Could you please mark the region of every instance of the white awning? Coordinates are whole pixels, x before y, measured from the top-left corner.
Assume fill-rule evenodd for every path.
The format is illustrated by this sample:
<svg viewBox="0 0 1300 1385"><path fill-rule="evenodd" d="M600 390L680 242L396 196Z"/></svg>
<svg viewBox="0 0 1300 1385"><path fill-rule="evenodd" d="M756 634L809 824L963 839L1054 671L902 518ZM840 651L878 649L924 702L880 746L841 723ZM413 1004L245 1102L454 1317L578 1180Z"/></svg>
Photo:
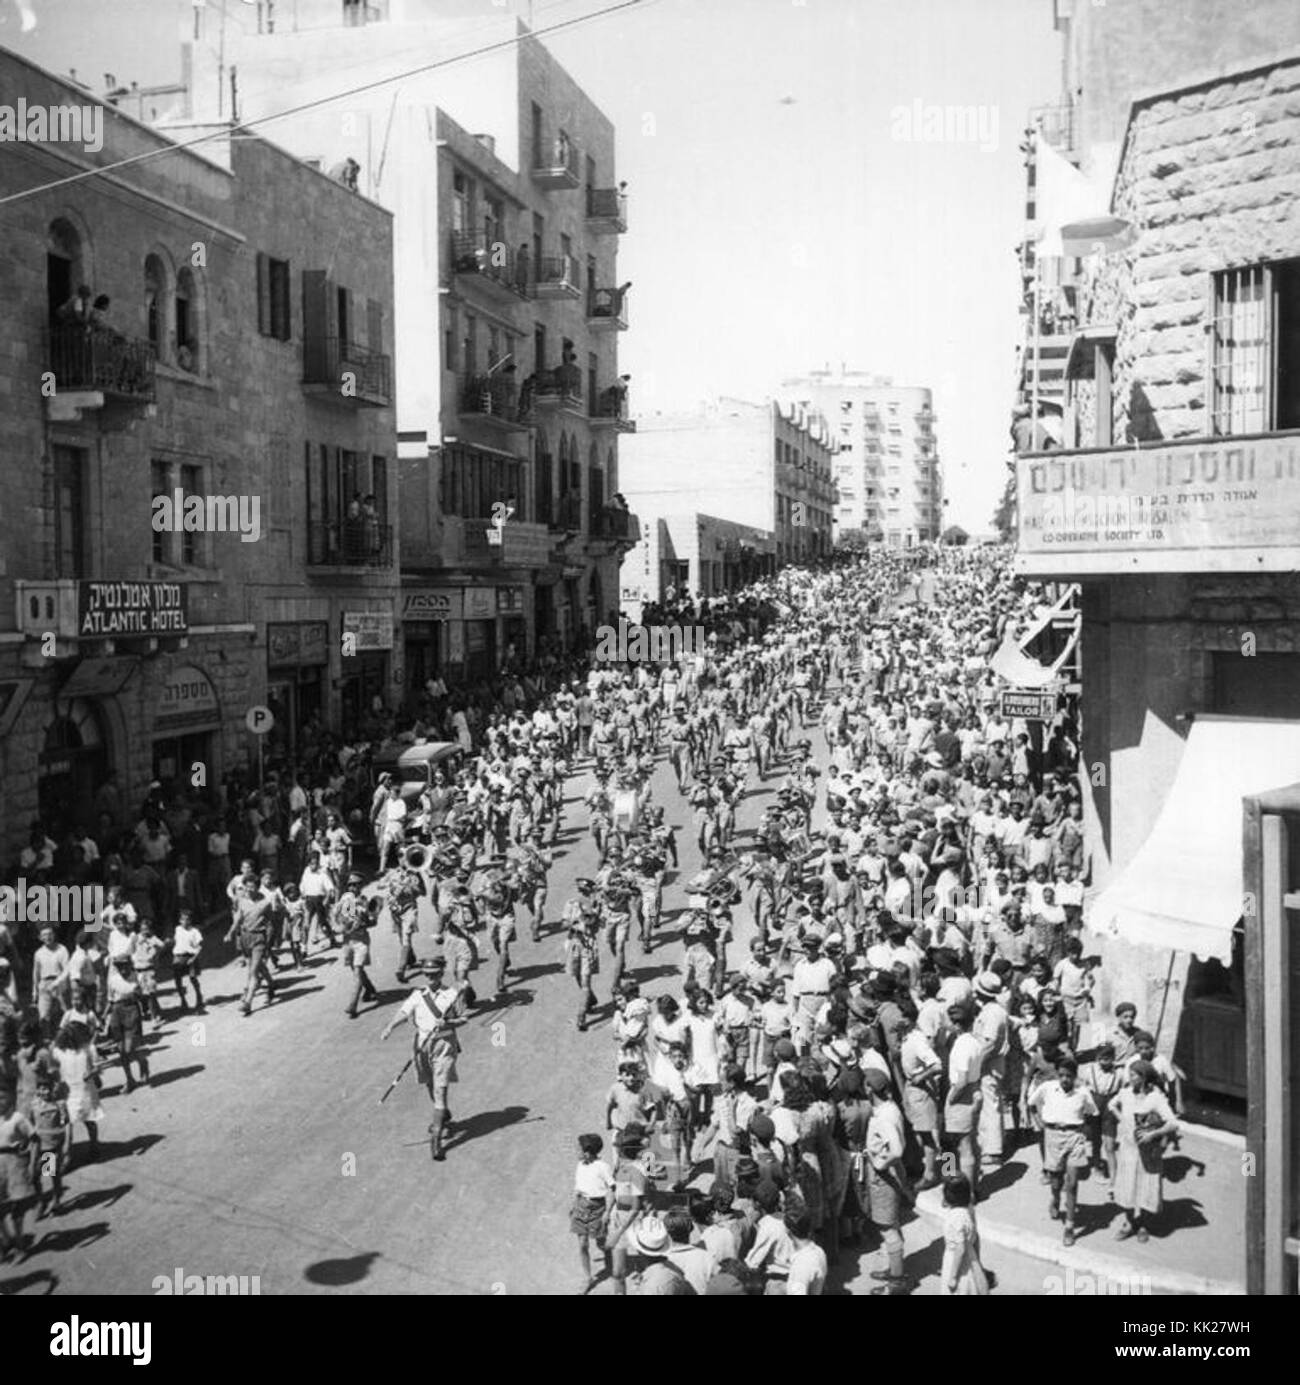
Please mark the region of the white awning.
<svg viewBox="0 0 1300 1385"><path fill-rule="evenodd" d="M1300 721L1204 716L1194 721L1171 789L1151 834L1120 877L1100 894L1088 915L1091 930L1160 948L1189 951L1202 960L1215 959L1230 965L1233 927L1243 914L1242 799L1300 780Z"/></svg>

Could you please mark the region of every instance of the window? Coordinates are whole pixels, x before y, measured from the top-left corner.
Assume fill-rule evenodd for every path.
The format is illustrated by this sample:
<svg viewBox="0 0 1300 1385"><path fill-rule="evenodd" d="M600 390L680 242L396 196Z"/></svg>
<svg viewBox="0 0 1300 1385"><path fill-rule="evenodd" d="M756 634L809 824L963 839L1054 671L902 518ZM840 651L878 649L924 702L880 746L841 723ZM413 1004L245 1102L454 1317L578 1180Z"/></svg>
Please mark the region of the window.
<svg viewBox="0 0 1300 1385"><path fill-rule="evenodd" d="M61 578L83 578L87 573L85 494L86 454L82 449L57 445L53 448L54 484L55 576Z"/></svg>
<svg viewBox="0 0 1300 1385"><path fill-rule="evenodd" d="M465 325L462 341L462 367L467 376L473 376L477 369L476 338L477 325L476 318L472 315L466 314Z"/></svg>
<svg viewBox="0 0 1300 1385"><path fill-rule="evenodd" d="M198 565L202 562L201 537L199 533L182 529L180 536L180 562L186 565ZM202 470L196 465L183 465L180 469L181 487L185 495L202 495L204 491Z"/></svg>
<svg viewBox="0 0 1300 1385"><path fill-rule="evenodd" d="M289 340L291 333L290 310L290 266L288 261L281 260L259 253L256 258L258 327L259 334L283 341Z"/></svg>
<svg viewBox="0 0 1300 1385"><path fill-rule="evenodd" d="M1300 427L1300 260L1290 260L1219 272L1214 275L1208 403L1213 434L1223 436Z"/></svg>
<svg viewBox="0 0 1300 1385"><path fill-rule="evenodd" d="M534 278L539 275L543 257L544 231L544 218L539 213L534 213L532 220L532 230L533 250L532 255Z"/></svg>
<svg viewBox="0 0 1300 1385"><path fill-rule="evenodd" d="M166 495L169 499L170 475L168 465L155 459L151 464L151 499ZM170 536L166 530L160 531L155 529L152 533L152 560L156 563L165 563L169 561Z"/></svg>
<svg viewBox="0 0 1300 1385"><path fill-rule="evenodd" d="M498 243L504 243L505 237L503 204L495 198L486 197L484 203L484 212L483 221L485 241L489 248Z"/></svg>
<svg viewBox="0 0 1300 1385"><path fill-rule="evenodd" d="M495 325L489 324L487 330L487 368L490 374L500 361L500 329Z"/></svg>
<svg viewBox="0 0 1300 1385"><path fill-rule="evenodd" d="M564 272L567 278L571 275L572 255L572 241L570 236L562 233L560 237L560 250L564 265Z"/></svg>
<svg viewBox="0 0 1300 1385"><path fill-rule="evenodd" d="M775 455L775 461L778 466L782 463L783 455L783 443L778 439L774 443Z"/></svg>
<svg viewBox="0 0 1300 1385"><path fill-rule="evenodd" d="M147 340L155 359L161 359L164 353L166 338L166 272L162 261L157 255L150 255L145 262L145 297Z"/></svg>
<svg viewBox="0 0 1300 1385"><path fill-rule="evenodd" d="M472 181L463 173L456 170L453 174L452 229L455 234L466 234L472 230Z"/></svg>
<svg viewBox="0 0 1300 1385"><path fill-rule="evenodd" d="M590 415L595 416L598 411L598 369L597 358L594 353L589 353L587 360L588 407Z"/></svg>
<svg viewBox="0 0 1300 1385"><path fill-rule="evenodd" d="M546 332L545 326L541 324L535 324L534 331L534 370L540 375L546 368L547 351Z"/></svg>
<svg viewBox="0 0 1300 1385"><path fill-rule="evenodd" d="M446 313L444 331L444 354L445 368L454 372L457 368L457 315L455 309L449 308Z"/></svg>
<svg viewBox="0 0 1300 1385"><path fill-rule="evenodd" d="M60 309L71 300L77 287L86 281L86 274L80 237L69 221L59 219L50 224L47 241L47 297L50 321L57 322Z"/></svg>
<svg viewBox="0 0 1300 1385"><path fill-rule="evenodd" d="M355 340L352 316L352 295L350 290L342 287L336 287L336 317L341 358L347 354L348 349Z"/></svg>
<svg viewBox="0 0 1300 1385"><path fill-rule="evenodd" d="M191 373L198 373L201 367L197 293L193 272L187 266L178 273L175 295L176 364L182 369Z"/></svg>
<svg viewBox="0 0 1300 1385"><path fill-rule="evenodd" d="M533 153L533 168L541 168L545 166L544 149L543 116L540 106L534 102L531 106L531 122Z"/></svg>

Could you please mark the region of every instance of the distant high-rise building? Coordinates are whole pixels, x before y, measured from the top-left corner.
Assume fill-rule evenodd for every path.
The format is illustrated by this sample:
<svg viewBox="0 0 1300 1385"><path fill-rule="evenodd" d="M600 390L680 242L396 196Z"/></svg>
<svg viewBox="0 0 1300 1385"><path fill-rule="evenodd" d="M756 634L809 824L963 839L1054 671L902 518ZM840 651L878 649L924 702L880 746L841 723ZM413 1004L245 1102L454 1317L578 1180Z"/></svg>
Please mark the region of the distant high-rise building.
<svg viewBox="0 0 1300 1385"><path fill-rule="evenodd" d="M943 496L930 389L895 385L886 377L841 368L837 371L823 370L783 382L782 391L788 399L822 413L830 428L838 499L834 511L835 537L849 530L863 529L869 538L892 547L908 547L937 538L942 528Z"/></svg>

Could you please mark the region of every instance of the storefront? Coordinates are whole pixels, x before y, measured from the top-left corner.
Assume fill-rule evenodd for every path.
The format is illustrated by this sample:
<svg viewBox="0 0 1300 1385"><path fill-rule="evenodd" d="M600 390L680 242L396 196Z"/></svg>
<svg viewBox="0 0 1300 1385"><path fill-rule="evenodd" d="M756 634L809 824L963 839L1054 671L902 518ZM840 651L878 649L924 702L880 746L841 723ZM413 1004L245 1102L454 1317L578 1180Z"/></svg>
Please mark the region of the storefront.
<svg viewBox="0 0 1300 1385"><path fill-rule="evenodd" d="M215 690L206 673L197 666L187 665L176 668L164 682L154 705L152 722L153 734L152 765L153 776L169 794L173 788L186 789L195 786L195 766L203 766L202 783L210 785L220 781L220 767L214 762L215 734L220 728L220 708Z"/></svg>
<svg viewBox="0 0 1300 1385"><path fill-rule="evenodd" d="M325 684L328 662L328 621L318 621L268 624L268 656L267 703L276 718L275 730L270 733L268 751L291 753L296 749L301 728L314 718L323 718L325 706Z"/></svg>
<svg viewBox="0 0 1300 1385"><path fill-rule="evenodd" d="M345 736L358 733L365 719L378 707L385 708L389 705L388 686L390 654L394 646L393 611L346 611L342 613L341 644L342 654L341 665L342 729Z"/></svg>
<svg viewBox="0 0 1300 1385"><path fill-rule="evenodd" d="M468 587L463 590L464 612L464 660L467 679L474 680L491 677L497 669L497 637L496 622L497 606L496 589L489 587Z"/></svg>
<svg viewBox="0 0 1300 1385"><path fill-rule="evenodd" d="M503 656L503 667L507 664L517 667L527 659L527 624L525 612L525 588L521 586L504 586L497 588L497 608L501 623L501 636Z"/></svg>
<svg viewBox="0 0 1300 1385"><path fill-rule="evenodd" d="M463 619L462 589L458 587L406 589L402 594L401 619L405 664L406 692L409 698L418 698L428 680L449 671L449 637L451 625L459 626Z"/></svg>

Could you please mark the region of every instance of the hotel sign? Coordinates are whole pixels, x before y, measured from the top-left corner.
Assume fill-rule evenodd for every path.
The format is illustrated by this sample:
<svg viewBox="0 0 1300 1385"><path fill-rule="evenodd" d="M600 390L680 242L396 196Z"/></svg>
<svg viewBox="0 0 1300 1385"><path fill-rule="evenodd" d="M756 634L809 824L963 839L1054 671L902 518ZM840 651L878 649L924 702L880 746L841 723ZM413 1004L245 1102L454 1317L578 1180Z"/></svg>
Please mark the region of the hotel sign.
<svg viewBox="0 0 1300 1385"><path fill-rule="evenodd" d="M1017 569L1024 572L1080 572L1286 570L1295 567L1300 553L1300 434L1183 441L1157 446L1095 452L1076 452L1022 457L1016 462L1018 511Z"/></svg>
<svg viewBox="0 0 1300 1385"><path fill-rule="evenodd" d="M154 581L80 581L78 585L78 633L82 638L109 637L149 637L161 635L185 635L188 631L188 587L186 583Z"/></svg>

